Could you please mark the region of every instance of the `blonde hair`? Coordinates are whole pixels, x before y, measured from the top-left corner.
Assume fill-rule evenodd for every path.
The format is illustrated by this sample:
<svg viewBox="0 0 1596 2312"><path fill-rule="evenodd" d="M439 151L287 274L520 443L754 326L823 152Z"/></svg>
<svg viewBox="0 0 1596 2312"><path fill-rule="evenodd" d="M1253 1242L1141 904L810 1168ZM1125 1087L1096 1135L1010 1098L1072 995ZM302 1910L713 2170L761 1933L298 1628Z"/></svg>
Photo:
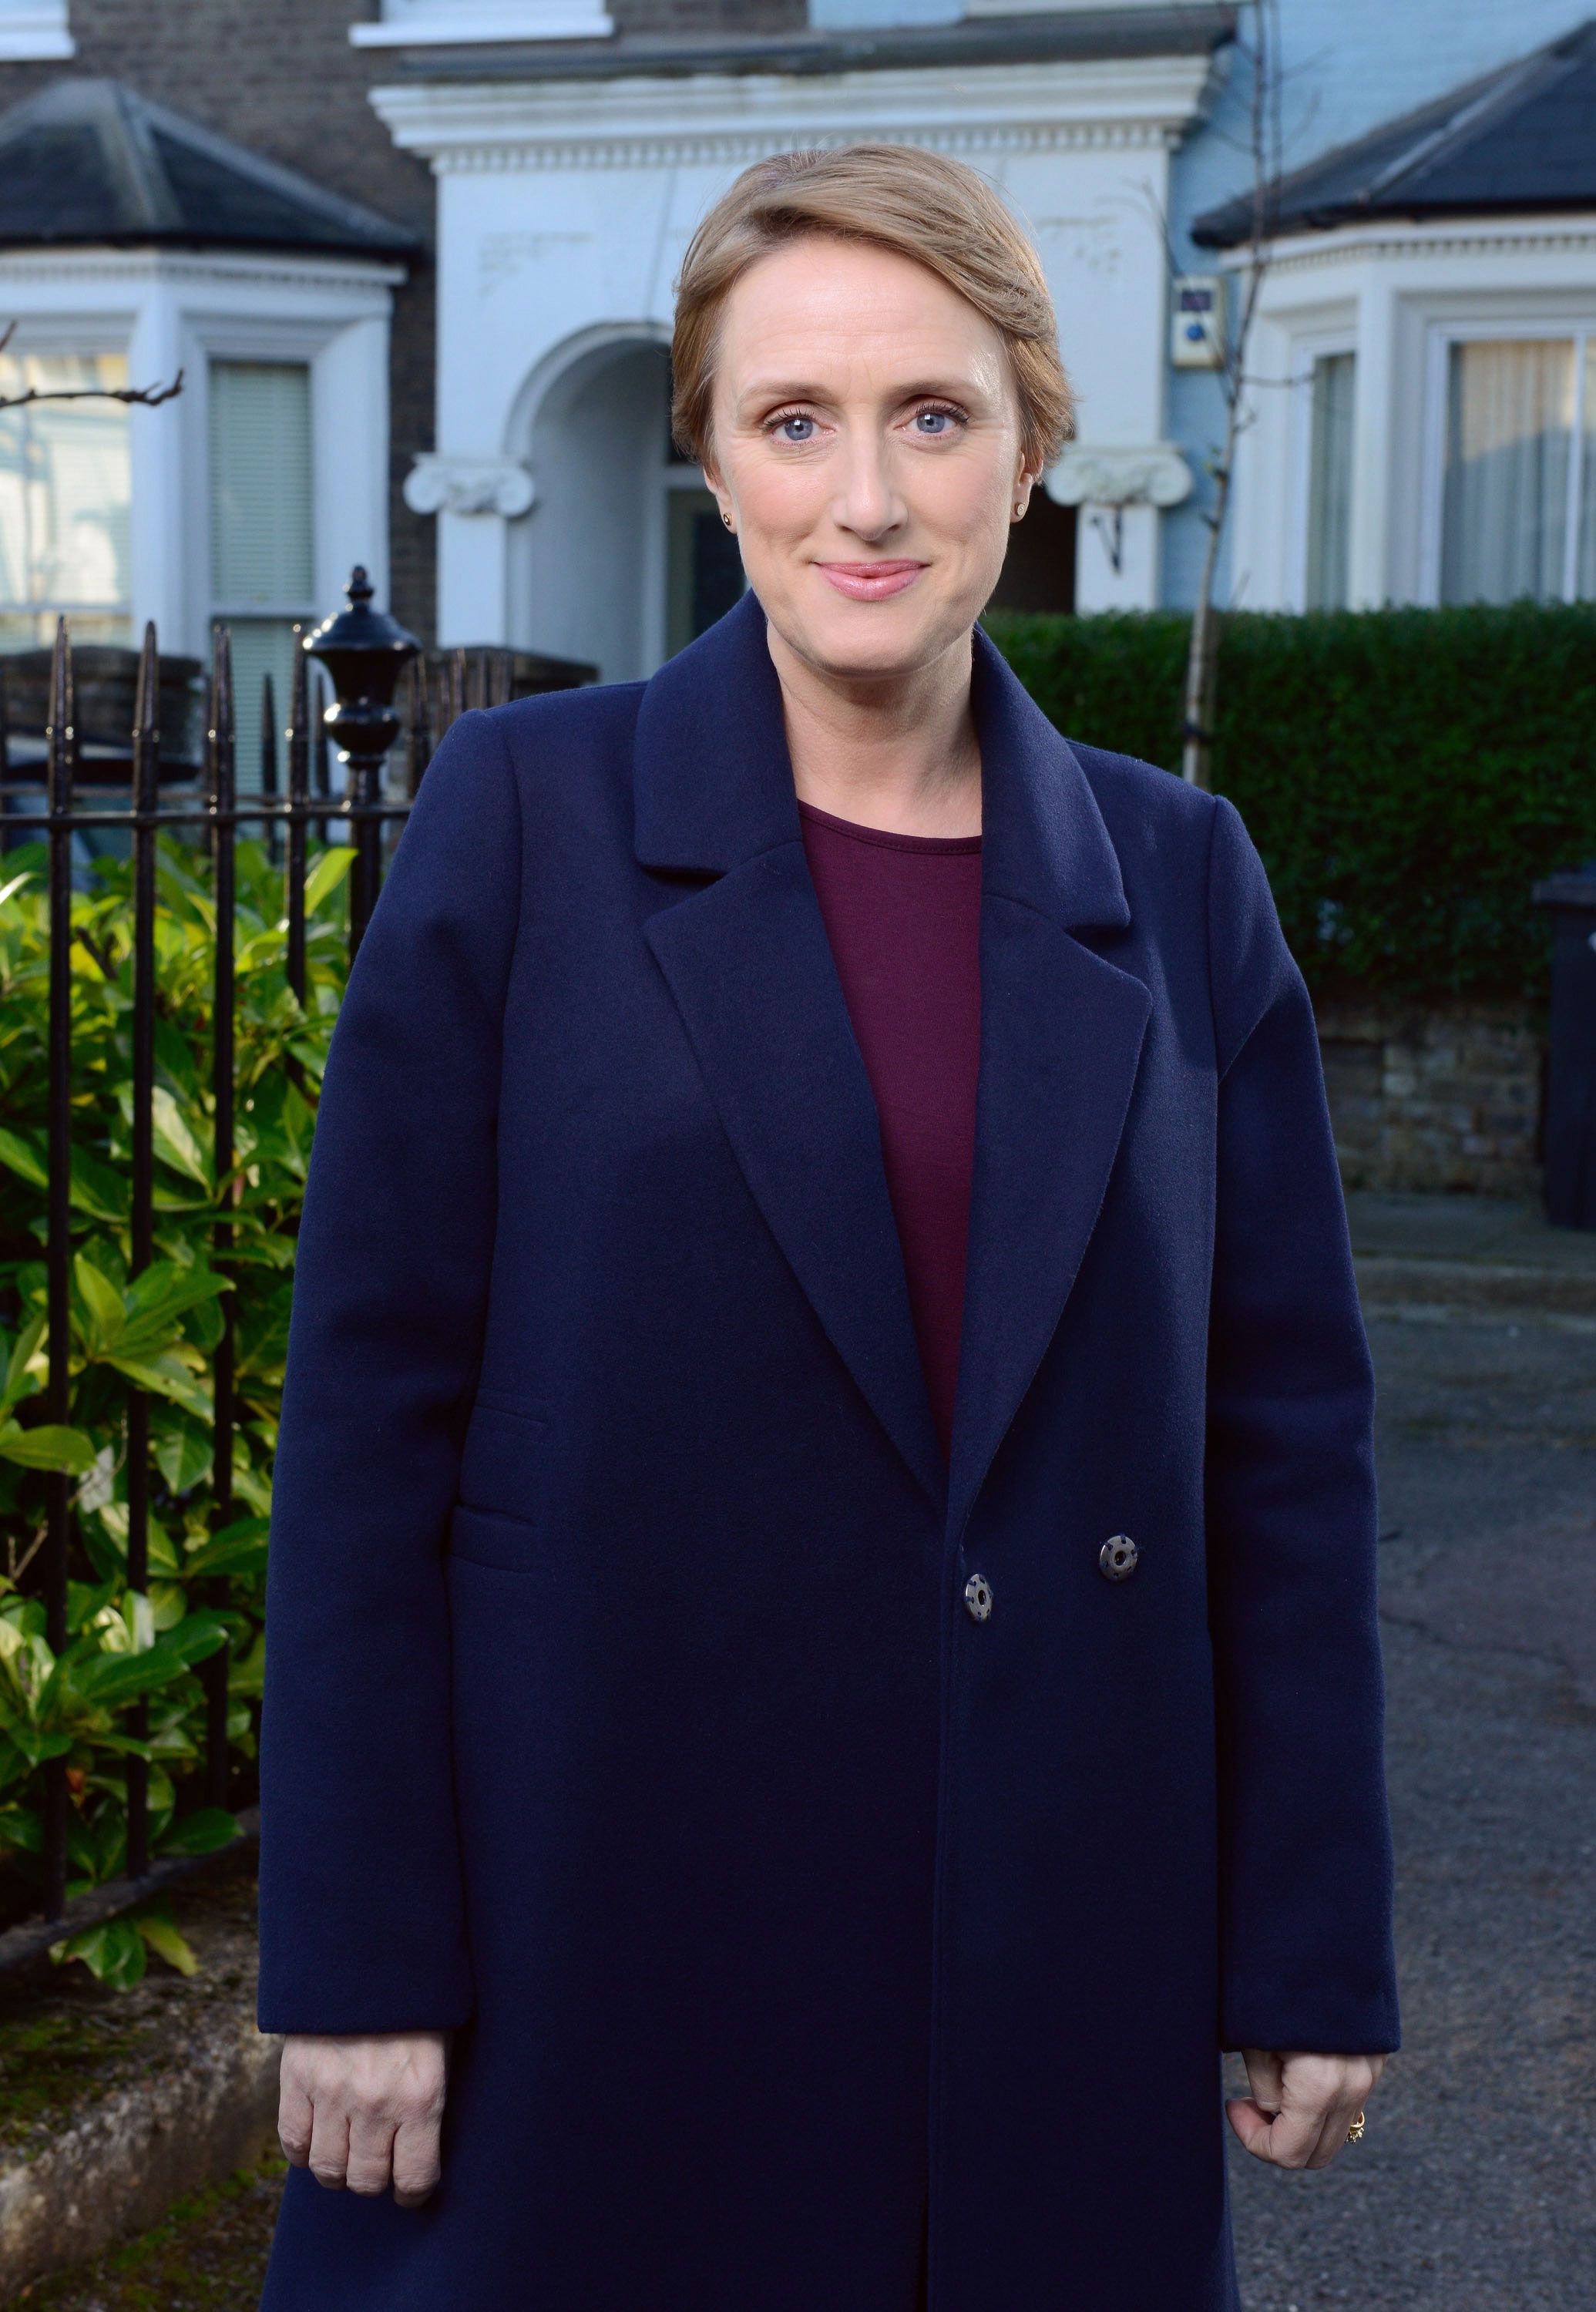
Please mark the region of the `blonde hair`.
<svg viewBox="0 0 1596 2312"><path fill-rule="evenodd" d="M678 280L672 350L672 431L680 450L701 462L711 454L711 408L720 318L726 297L739 277L759 259L782 245L816 234L880 246L923 265L976 308L1005 340L1020 406L1022 451L1027 470L1039 474L1074 432L1074 395L1058 353L1053 303L1035 248L993 185L968 165L932 150L886 144L860 144L830 150L797 150L766 158L745 170L700 223L688 245Z"/></svg>

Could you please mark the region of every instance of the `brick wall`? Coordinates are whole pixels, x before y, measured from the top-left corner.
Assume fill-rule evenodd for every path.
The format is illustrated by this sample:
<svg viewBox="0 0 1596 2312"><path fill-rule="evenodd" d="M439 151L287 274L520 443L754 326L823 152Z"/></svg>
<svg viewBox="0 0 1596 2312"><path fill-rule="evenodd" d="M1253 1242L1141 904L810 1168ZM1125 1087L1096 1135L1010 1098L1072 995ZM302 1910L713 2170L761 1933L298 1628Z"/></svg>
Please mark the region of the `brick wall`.
<svg viewBox="0 0 1596 2312"><path fill-rule="evenodd" d="M1539 1024L1523 1005L1460 1003L1425 1007L1341 1002L1319 1005L1319 1034L1344 1185L1388 1190L1466 1190L1492 1195L1528 1195L1540 1182L1538 1150L1544 1038Z"/></svg>

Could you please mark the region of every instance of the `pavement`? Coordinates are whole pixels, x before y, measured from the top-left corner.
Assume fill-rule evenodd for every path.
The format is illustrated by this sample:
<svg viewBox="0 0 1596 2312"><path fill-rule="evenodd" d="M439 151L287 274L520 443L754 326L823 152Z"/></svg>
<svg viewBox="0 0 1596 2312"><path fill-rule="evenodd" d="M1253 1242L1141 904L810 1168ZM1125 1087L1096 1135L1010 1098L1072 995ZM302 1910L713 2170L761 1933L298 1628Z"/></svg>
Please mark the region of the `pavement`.
<svg viewBox="0 0 1596 2312"><path fill-rule="evenodd" d="M1592 2312L1596 2305L1596 1235L1549 1229L1530 1206L1473 1198L1354 1195L1350 1216L1378 1381L1381 1598L1389 1698L1389 1756L1399 1867L1398 1931L1405 2041L1370 2105L1366 2137L1319 2175L1284 2175L1232 2148L1235 2224L1246 2312L1314 2312L1329 2305L1373 2312Z"/></svg>
<svg viewBox="0 0 1596 2312"><path fill-rule="evenodd" d="M1596 1317L1596 1231L1552 1227L1535 1203L1484 1196L1355 1192L1347 1199L1352 1239L1364 1303L1516 1309L1534 1313Z"/></svg>

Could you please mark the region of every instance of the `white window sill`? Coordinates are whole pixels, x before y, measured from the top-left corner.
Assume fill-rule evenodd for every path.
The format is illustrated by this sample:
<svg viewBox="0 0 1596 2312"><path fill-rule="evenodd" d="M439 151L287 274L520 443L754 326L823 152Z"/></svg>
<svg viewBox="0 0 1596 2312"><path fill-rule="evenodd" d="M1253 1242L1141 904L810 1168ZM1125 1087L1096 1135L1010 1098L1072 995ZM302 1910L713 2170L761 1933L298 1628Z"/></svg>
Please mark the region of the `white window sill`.
<svg viewBox="0 0 1596 2312"><path fill-rule="evenodd" d="M14 13L0 4L0 62L67 59L76 55L76 46L66 25L64 9L41 8Z"/></svg>
<svg viewBox="0 0 1596 2312"><path fill-rule="evenodd" d="M350 43L358 48L399 48L561 40L609 37L614 30L612 19L601 9L572 0L570 5L531 9L491 7L462 11L457 17L444 11L417 10L406 19L352 24L349 33Z"/></svg>

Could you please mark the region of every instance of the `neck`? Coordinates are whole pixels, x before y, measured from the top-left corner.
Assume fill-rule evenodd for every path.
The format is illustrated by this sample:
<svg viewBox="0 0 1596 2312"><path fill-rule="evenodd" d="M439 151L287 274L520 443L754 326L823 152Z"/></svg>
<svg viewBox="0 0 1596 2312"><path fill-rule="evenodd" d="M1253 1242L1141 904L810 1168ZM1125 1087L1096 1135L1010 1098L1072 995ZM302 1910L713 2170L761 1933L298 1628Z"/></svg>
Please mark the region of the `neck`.
<svg viewBox="0 0 1596 2312"><path fill-rule="evenodd" d="M905 675L838 679L802 660L769 625L767 644L781 685L786 740L798 799L853 822L898 833L956 836L979 834L981 823L980 760L971 703L972 646L969 634L928 665Z"/></svg>

